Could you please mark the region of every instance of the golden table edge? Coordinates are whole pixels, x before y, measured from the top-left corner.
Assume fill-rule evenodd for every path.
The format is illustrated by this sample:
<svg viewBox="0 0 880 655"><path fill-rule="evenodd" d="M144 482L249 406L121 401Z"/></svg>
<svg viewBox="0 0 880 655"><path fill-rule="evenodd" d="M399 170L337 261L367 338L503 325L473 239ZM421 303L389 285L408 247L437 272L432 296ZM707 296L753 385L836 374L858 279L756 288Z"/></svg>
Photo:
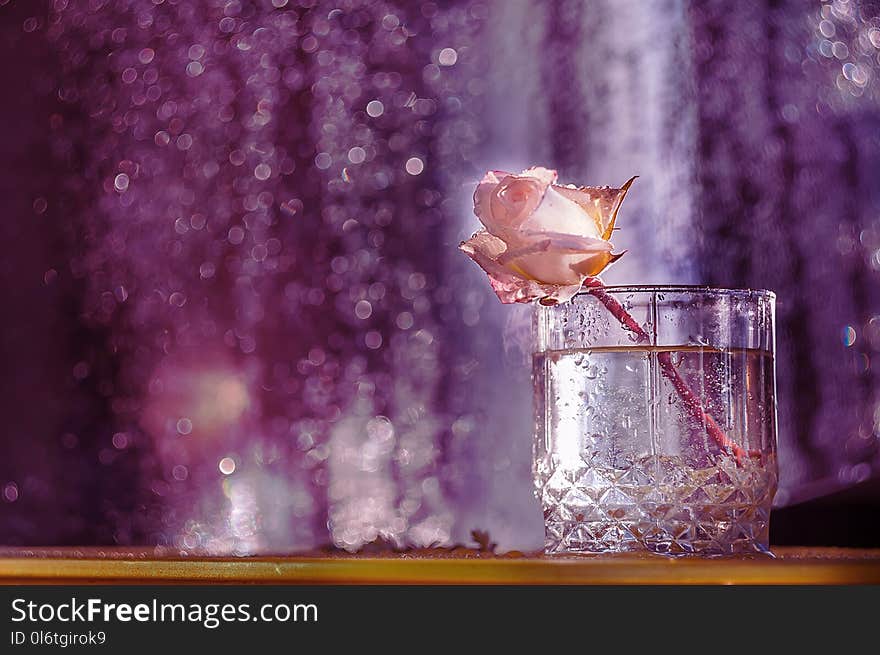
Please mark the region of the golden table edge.
<svg viewBox="0 0 880 655"><path fill-rule="evenodd" d="M764 556L713 559L694 557L668 558L650 555L548 557L538 556L494 556L470 552L463 556L447 553L437 556L406 554L375 556L329 554L320 556L250 557L156 557L154 549L0 549L0 584L168 584L241 583L272 584L733 584L880 584L880 550L774 547L775 559Z"/></svg>

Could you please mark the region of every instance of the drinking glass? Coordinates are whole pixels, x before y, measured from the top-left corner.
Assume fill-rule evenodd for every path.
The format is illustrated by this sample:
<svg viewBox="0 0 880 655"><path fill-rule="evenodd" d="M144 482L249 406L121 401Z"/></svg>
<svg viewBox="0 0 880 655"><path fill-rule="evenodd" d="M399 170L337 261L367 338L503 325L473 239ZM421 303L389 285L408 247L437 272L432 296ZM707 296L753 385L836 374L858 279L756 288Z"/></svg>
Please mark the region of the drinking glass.
<svg viewBox="0 0 880 655"><path fill-rule="evenodd" d="M534 480L545 518L545 552L556 553L648 551L659 553L719 555L769 551L768 531L771 504L777 486L774 333L775 295L769 291L673 286L598 287L578 294L570 303L536 307L533 371L535 406Z"/></svg>

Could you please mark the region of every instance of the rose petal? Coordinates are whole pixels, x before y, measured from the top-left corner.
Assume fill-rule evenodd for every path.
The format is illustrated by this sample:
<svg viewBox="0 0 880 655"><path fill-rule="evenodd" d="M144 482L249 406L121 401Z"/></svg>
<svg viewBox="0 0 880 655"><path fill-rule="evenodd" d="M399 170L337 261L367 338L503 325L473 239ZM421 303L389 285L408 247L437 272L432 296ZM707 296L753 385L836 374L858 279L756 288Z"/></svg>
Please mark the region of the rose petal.
<svg viewBox="0 0 880 655"><path fill-rule="evenodd" d="M506 250L506 246L502 240L485 231L480 231L460 245L460 249L475 261L488 274L491 286L502 303L530 302L534 300L540 300L546 304L567 301L580 290L582 279L575 284L565 285L545 284L530 278L522 272L499 263L498 259Z"/></svg>
<svg viewBox="0 0 880 655"><path fill-rule="evenodd" d="M585 277L593 277L597 276L601 273L609 266L625 254L625 252L616 254L609 252L602 252L585 258L578 262L571 265L573 269L579 274Z"/></svg>
<svg viewBox="0 0 880 655"><path fill-rule="evenodd" d="M501 171L489 171L478 185L474 195L474 212L486 229L497 236L508 238L531 214L540 204L547 189L557 178L556 171L539 167L534 167L518 175Z"/></svg>
<svg viewBox="0 0 880 655"><path fill-rule="evenodd" d="M510 176L503 179L493 192L490 199L490 222L483 221L487 229L500 236L519 228L524 221L529 218L542 202L545 192L549 185L543 184L538 179Z"/></svg>
<svg viewBox="0 0 880 655"><path fill-rule="evenodd" d="M625 255L627 251L623 251L619 253L613 253L609 252L601 254L590 260L586 260L583 264L577 267L578 272L584 275L588 278L596 277L611 265Z"/></svg>
<svg viewBox="0 0 880 655"><path fill-rule="evenodd" d="M503 240L484 230L479 230L469 239L460 244L460 249L470 256L475 253L482 257L490 258L493 262L506 252L507 246Z"/></svg>
<svg viewBox="0 0 880 655"><path fill-rule="evenodd" d="M557 181L558 175L556 170L544 168L545 167L532 167L522 172L520 176L534 178L543 184L548 186L553 184Z"/></svg>
<svg viewBox="0 0 880 655"><path fill-rule="evenodd" d="M638 176L630 178L621 188L605 187L570 187L554 185L552 189L557 193L576 203L590 215L598 228L598 236L607 240L611 238L618 211L631 185Z"/></svg>
<svg viewBox="0 0 880 655"><path fill-rule="evenodd" d="M550 241L554 249L576 252L597 251L603 250L608 251L614 248L609 241L599 238L552 231L536 231L524 229L518 233L518 243L538 241Z"/></svg>
<svg viewBox="0 0 880 655"><path fill-rule="evenodd" d="M507 177L511 174L501 171L488 171L477 186L474 195L474 214L483 222L485 218L491 221L490 207L491 197L495 189L503 178Z"/></svg>
<svg viewBox="0 0 880 655"><path fill-rule="evenodd" d="M521 230L544 231L561 233L587 237L600 238L602 233L602 226L593 215L578 203L558 191L560 187L551 186L543 194L541 203L521 225Z"/></svg>
<svg viewBox="0 0 880 655"><path fill-rule="evenodd" d="M536 253L541 253L546 252L550 245L549 239L536 239L533 242L523 246L515 247L508 246L506 250L496 258L497 263L503 265L507 265L513 261L524 256Z"/></svg>
<svg viewBox="0 0 880 655"><path fill-rule="evenodd" d="M511 249L500 256L500 260L510 266L516 266L528 276L550 284L580 284L585 276L596 275L610 263L612 256L610 243L600 239L548 232L546 233L524 233L532 243L516 249Z"/></svg>

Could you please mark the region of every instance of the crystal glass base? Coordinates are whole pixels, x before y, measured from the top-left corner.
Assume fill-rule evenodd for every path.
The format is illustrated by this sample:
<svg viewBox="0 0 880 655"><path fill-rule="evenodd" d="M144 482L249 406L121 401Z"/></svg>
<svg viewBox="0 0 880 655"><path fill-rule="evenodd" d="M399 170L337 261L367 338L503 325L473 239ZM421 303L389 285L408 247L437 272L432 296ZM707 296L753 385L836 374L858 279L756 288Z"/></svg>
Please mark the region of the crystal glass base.
<svg viewBox="0 0 880 655"><path fill-rule="evenodd" d="M572 469L538 470L538 479L545 520L545 552L552 554L579 552L615 552L648 551L670 555L697 553L708 555L726 555L769 551L769 508L776 486L775 467L748 462L738 465L731 459L725 459L710 467L694 469L676 458L647 456L624 468L612 468L581 462L582 466Z"/></svg>

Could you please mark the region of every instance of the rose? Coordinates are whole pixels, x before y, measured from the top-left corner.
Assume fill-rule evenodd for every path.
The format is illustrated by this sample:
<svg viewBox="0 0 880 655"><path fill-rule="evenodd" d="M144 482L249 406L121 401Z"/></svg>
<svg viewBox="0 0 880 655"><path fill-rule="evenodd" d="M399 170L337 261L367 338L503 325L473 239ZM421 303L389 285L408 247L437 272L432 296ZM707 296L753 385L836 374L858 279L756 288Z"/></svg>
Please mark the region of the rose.
<svg viewBox="0 0 880 655"><path fill-rule="evenodd" d="M567 301L578 292L585 280L596 276L624 253L614 254L610 239L619 208L635 177L619 188L562 186L556 184L557 172L536 166L518 175L490 170L476 188L474 199L474 212L485 228L460 245L461 249L484 269L496 294L503 303L526 302L538 299L546 305Z"/></svg>

